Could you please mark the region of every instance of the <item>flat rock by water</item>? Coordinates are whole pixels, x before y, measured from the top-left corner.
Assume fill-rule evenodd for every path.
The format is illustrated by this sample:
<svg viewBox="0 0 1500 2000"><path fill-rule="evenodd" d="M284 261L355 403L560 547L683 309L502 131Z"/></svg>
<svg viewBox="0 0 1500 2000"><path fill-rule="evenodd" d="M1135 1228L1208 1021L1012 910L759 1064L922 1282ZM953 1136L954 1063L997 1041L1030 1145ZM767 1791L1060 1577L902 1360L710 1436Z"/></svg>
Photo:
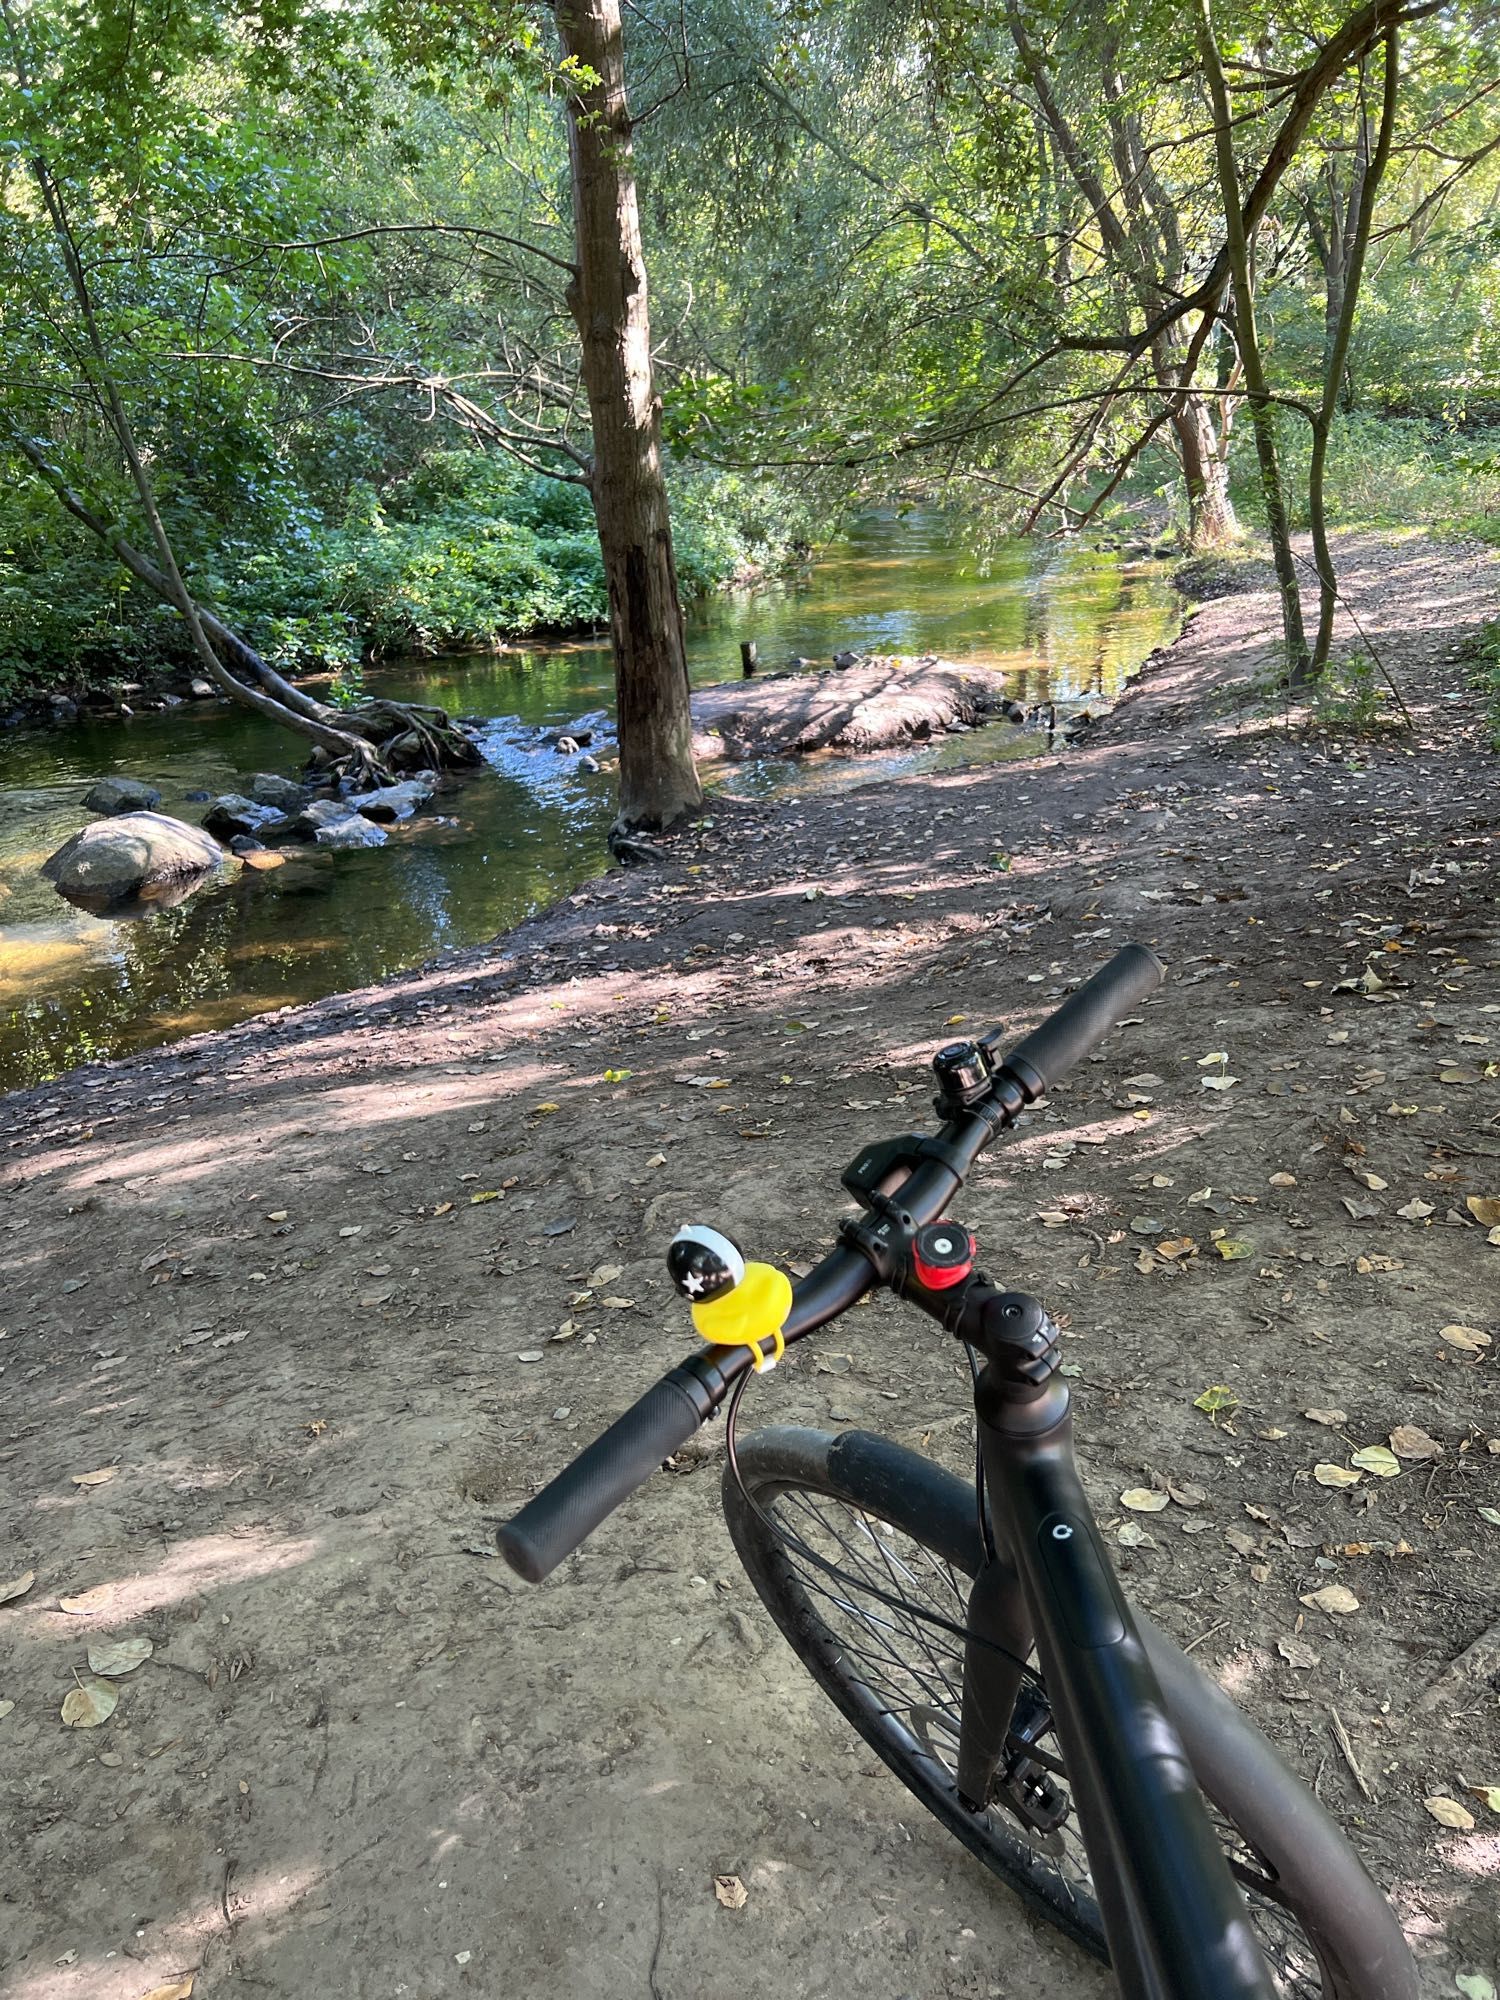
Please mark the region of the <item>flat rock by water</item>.
<svg viewBox="0 0 1500 2000"><path fill-rule="evenodd" d="M95 781L83 800L86 809L105 815L115 815L152 809L160 803L161 793L142 781L130 778L106 777Z"/></svg>
<svg viewBox="0 0 1500 2000"><path fill-rule="evenodd" d="M881 658L850 668L755 678L705 687L692 694L695 756L737 762L758 758L806 755L821 750L865 752L941 733L953 726L973 728L1008 710L1004 676L1000 672L936 659Z"/></svg>

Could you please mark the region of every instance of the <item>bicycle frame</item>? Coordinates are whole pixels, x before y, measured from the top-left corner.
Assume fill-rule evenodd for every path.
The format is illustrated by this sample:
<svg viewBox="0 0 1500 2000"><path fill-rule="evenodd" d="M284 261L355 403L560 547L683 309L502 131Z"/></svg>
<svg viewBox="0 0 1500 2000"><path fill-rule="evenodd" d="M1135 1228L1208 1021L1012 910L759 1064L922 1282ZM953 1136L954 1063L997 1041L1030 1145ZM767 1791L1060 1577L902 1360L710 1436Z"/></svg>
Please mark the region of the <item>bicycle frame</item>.
<svg viewBox="0 0 1500 2000"><path fill-rule="evenodd" d="M1074 1460L1070 1396L1064 1379L1020 1387L991 1359L976 1384L976 1413L995 1552L970 1591L958 1789L979 1810L1003 1761L1021 1679L1020 1663L1036 1647L1121 1991L1128 2000L1273 2000L1274 1992L1243 1899L1239 1894L1080 1483ZM1008 1294L1038 1316L1037 1302Z"/></svg>

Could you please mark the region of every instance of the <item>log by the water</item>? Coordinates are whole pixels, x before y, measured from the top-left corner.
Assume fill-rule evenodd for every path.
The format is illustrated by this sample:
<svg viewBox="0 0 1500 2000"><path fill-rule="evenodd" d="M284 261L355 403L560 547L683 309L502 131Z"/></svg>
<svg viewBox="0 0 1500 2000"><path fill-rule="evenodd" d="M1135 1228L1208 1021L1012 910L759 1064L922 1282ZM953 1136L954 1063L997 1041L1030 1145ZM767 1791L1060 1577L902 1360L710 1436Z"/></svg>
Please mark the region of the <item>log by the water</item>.
<svg viewBox="0 0 1500 2000"><path fill-rule="evenodd" d="M1005 677L997 671L932 659L877 658L847 670L782 675L700 688L692 696L695 757L736 762L765 757L806 755L819 750L866 752L941 733L950 727L973 728L1001 714L1024 714L1005 694Z"/></svg>

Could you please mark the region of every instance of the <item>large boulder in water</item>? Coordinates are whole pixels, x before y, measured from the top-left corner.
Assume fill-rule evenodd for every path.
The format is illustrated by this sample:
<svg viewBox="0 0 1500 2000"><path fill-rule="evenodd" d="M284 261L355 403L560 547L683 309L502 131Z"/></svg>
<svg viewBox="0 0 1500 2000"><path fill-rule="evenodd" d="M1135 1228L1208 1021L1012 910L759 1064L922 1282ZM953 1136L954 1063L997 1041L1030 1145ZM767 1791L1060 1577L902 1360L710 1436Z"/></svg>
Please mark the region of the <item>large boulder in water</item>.
<svg viewBox="0 0 1500 2000"><path fill-rule="evenodd" d="M307 804L312 795L309 788L278 774L261 772L254 775L249 788L249 797L256 804L272 807L287 814L294 814Z"/></svg>
<svg viewBox="0 0 1500 2000"><path fill-rule="evenodd" d="M95 781L83 801L85 809L106 815L113 815L150 810L160 803L161 793L142 781L130 778L106 777Z"/></svg>
<svg viewBox="0 0 1500 2000"><path fill-rule="evenodd" d="M177 898L171 891L189 888L223 863L223 852L216 840L202 830L162 814L146 811L93 822L68 839L42 866L41 872L68 899L93 907L106 907L144 897L158 905Z"/></svg>

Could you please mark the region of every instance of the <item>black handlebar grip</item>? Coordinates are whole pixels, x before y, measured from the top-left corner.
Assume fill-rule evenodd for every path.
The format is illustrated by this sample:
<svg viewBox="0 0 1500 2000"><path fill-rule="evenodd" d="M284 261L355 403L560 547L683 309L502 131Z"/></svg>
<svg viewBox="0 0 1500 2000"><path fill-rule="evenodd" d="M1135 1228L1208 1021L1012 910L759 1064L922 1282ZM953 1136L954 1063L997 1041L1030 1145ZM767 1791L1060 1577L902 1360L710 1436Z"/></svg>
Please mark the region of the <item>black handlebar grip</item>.
<svg viewBox="0 0 1500 2000"><path fill-rule="evenodd" d="M540 1582L698 1429L712 1408L701 1385L684 1369L670 1371L497 1532L498 1548L512 1569L529 1582Z"/></svg>
<svg viewBox="0 0 1500 2000"><path fill-rule="evenodd" d="M1161 960L1147 946L1129 943L1003 1058L1003 1065L1021 1085L1029 1101L1035 1101L1086 1055L1138 1004L1161 984L1166 974Z"/></svg>

